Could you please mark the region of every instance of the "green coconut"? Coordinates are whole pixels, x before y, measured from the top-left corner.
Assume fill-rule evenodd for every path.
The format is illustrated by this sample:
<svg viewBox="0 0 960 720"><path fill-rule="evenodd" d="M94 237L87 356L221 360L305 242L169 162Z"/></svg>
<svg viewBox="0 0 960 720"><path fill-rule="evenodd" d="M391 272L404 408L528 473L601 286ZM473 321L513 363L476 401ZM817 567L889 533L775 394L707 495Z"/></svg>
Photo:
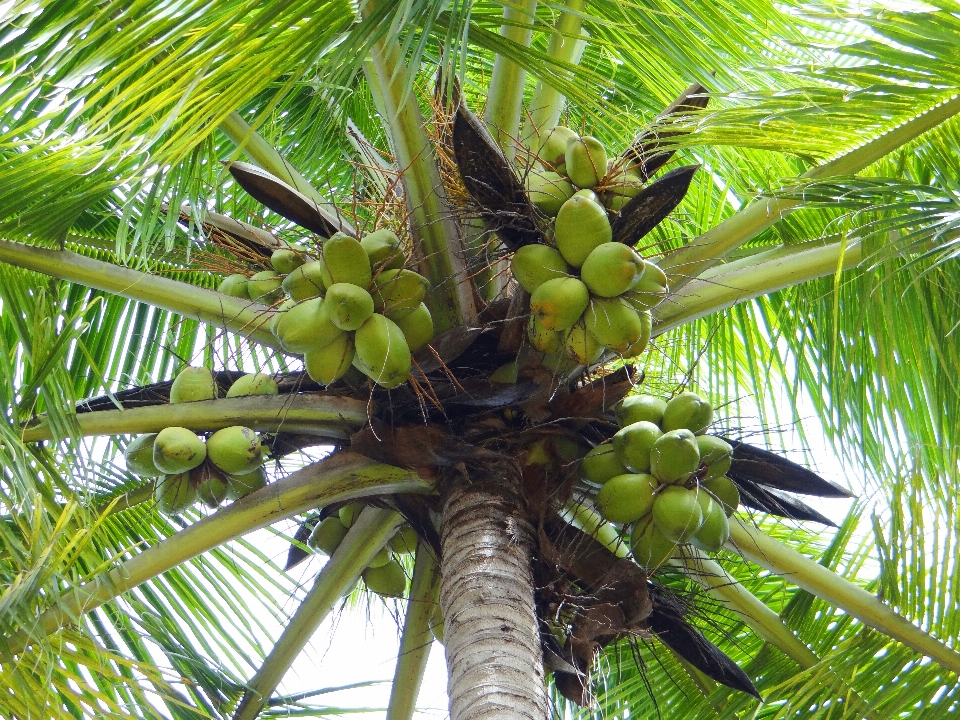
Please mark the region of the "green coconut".
<svg viewBox="0 0 960 720"><path fill-rule="evenodd" d="M350 237L332 237L322 245L320 254L321 270L321 275L325 287L329 289L334 283L348 283L356 285L362 288L366 288L370 285L372 274L370 259L359 241Z"/></svg>
<svg viewBox="0 0 960 720"><path fill-rule="evenodd" d="M618 242L608 242L595 247L585 260L581 268L581 278L593 295L608 298L616 297L628 291L636 282L644 271L643 261L633 248Z"/></svg>
<svg viewBox="0 0 960 720"><path fill-rule="evenodd" d="M271 254L271 264L274 270L284 275L287 275L297 268L304 264L305 261L301 254L291 248L278 248Z"/></svg>
<svg viewBox="0 0 960 720"><path fill-rule="evenodd" d="M164 429L157 434L153 446L153 462L157 469L166 474L173 475L187 472L201 464L206 458L206 448L202 440L191 430L181 427L172 426Z"/></svg>
<svg viewBox="0 0 960 720"><path fill-rule="evenodd" d="M263 447L259 437L252 429L242 426L231 426L217 431L210 436L207 441L207 454L211 462L224 472L231 475L244 475L257 469L263 462Z"/></svg>
<svg viewBox="0 0 960 720"><path fill-rule="evenodd" d="M367 568L376 568L384 566L393 559L391 551L389 547L385 546L380 550L368 564Z"/></svg>
<svg viewBox="0 0 960 720"><path fill-rule="evenodd" d="M208 460L190 471L190 481L197 489L199 499L211 508L215 508L225 501L227 496L228 478Z"/></svg>
<svg viewBox="0 0 960 720"><path fill-rule="evenodd" d="M532 347L539 352L548 353L553 353L558 351L561 347L563 343L563 332L552 330L545 328L535 315L531 315L527 323L527 337Z"/></svg>
<svg viewBox="0 0 960 720"><path fill-rule="evenodd" d="M623 474L611 478L601 487L595 501L597 509L604 518L612 522L626 524L637 520L651 512L654 502L654 491L660 482L649 474Z"/></svg>
<svg viewBox="0 0 960 720"><path fill-rule="evenodd" d="M365 289L349 283L334 283L328 287L323 301L332 323L342 330L351 331L358 329L374 312L374 303L370 294Z"/></svg>
<svg viewBox="0 0 960 720"><path fill-rule="evenodd" d="M542 135L537 144L537 155L541 162L550 169L556 169L559 165L565 165L566 146L569 140L578 137L576 132L569 128L561 126L557 126Z"/></svg>
<svg viewBox="0 0 960 720"><path fill-rule="evenodd" d="M729 517L736 511L740 503L740 496L738 488L728 477L722 476L707 479L701 482L700 487L710 493L714 498L717 503L721 505L726 515Z"/></svg>
<svg viewBox="0 0 960 720"><path fill-rule="evenodd" d="M654 500L652 514L657 527L663 535L669 539L678 543L685 543L689 541L701 526L703 519L702 508L696 491L677 486L668 486L660 491Z"/></svg>
<svg viewBox="0 0 960 720"><path fill-rule="evenodd" d="M304 368L311 379L323 385L327 385L343 377L350 369L355 358L354 338L351 333L341 332L337 339L320 349L305 353L303 357Z"/></svg>
<svg viewBox="0 0 960 720"><path fill-rule="evenodd" d="M589 305L589 291L581 280L571 277L551 279L543 283L532 293L530 303L531 311L545 329L559 331L566 330L574 325Z"/></svg>
<svg viewBox="0 0 960 720"><path fill-rule="evenodd" d="M698 468L700 461L699 449L694 435L689 430L681 429L663 433L652 446L650 453L651 472L665 483L674 484L685 482Z"/></svg>
<svg viewBox="0 0 960 720"><path fill-rule="evenodd" d="M643 335L643 323L638 313L632 307L616 298L601 298L593 297L584 314L584 322L587 330L604 348L622 353L632 347Z"/></svg>
<svg viewBox="0 0 960 720"><path fill-rule="evenodd" d="M283 301L275 308L270 320L269 327L270 332L276 336L278 327L280 322L288 311L297 306L297 302L290 298L288 298Z"/></svg>
<svg viewBox="0 0 960 720"><path fill-rule="evenodd" d="M606 211L600 204L580 195L575 195L563 204L558 213L554 227L555 242L560 253L567 263L577 268L581 267L586 259L595 248L612 240L612 231Z"/></svg>
<svg viewBox="0 0 960 720"><path fill-rule="evenodd" d="M604 348L586 328L582 321L577 323L567 331L564 337L564 349L567 355L571 360L579 365L589 366L601 360Z"/></svg>
<svg viewBox="0 0 960 720"><path fill-rule="evenodd" d="M730 528L728 519L721 504L711 500L707 504L702 524L690 541L694 546L706 552L715 552L721 549L730 537ZM701 491L700 496L711 497L707 492Z"/></svg>
<svg viewBox="0 0 960 720"><path fill-rule="evenodd" d="M610 171L610 178L604 183L603 202L608 209L618 212L634 197L643 189L643 181L635 171L621 168Z"/></svg>
<svg viewBox="0 0 960 720"><path fill-rule="evenodd" d="M316 551L326 555L331 556L347 534L348 530L336 515L322 519L313 529L307 541L307 545Z"/></svg>
<svg viewBox="0 0 960 720"><path fill-rule="evenodd" d="M504 384L516 384L519 377L519 365L517 361L511 361L500 366L493 371L488 378L490 382Z"/></svg>
<svg viewBox="0 0 960 720"><path fill-rule="evenodd" d="M652 315L650 311L637 311L637 315L640 323L640 335L637 340L620 353L625 358L631 358L636 357L643 353L649 343L652 333Z"/></svg>
<svg viewBox="0 0 960 720"><path fill-rule="evenodd" d="M377 277L371 292L374 302L375 311L395 320L413 312L423 301L430 284L426 278L411 270L401 269L383 271Z"/></svg>
<svg viewBox="0 0 960 720"><path fill-rule="evenodd" d="M359 516L365 506L360 503L351 503L340 508L337 515L345 527L350 528Z"/></svg>
<svg viewBox="0 0 960 720"><path fill-rule="evenodd" d="M444 642L444 619L439 605L436 605L432 613L430 620L430 629L436 640L442 645Z"/></svg>
<svg viewBox="0 0 960 720"><path fill-rule="evenodd" d="M344 332L333 321L331 310L332 306L327 304L324 298L313 298L301 302L284 314L277 324L275 334L283 349L291 353L302 354L321 349L337 340Z"/></svg>
<svg viewBox="0 0 960 720"><path fill-rule="evenodd" d="M651 473L651 452L653 447L663 434L659 426L647 421L640 421L626 426L617 432L612 439L613 446L621 463L635 473Z"/></svg>
<svg viewBox="0 0 960 720"><path fill-rule="evenodd" d="M266 486L267 484L267 476L265 470L262 465L254 471L243 475L227 475L228 482L227 495L227 499L236 500L242 498L249 494Z"/></svg>
<svg viewBox="0 0 960 720"><path fill-rule="evenodd" d="M673 398L667 403L661 425L665 431L681 429L686 429L697 435L702 434L713 421L714 417L714 411L712 405L705 399L695 393L687 391L679 394Z"/></svg>
<svg viewBox="0 0 960 720"><path fill-rule="evenodd" d="M176 515L182 513L194 504L198 498L197 488L191 483L189 472L167 475L158 480L155 488L154 495L159 511L166 515Z"/></svg>
<svg viewBox="0 0 960 720"><path fill-rule="evenodd" d="M667 278L663 270L649 260L644 260L644 271L631 289L627 296L635 307L639 310L650 310L659 305L666 297L668 286Z"/></svg>
<svg viewBox="0 0 960 720"><path fill-rule="evenodd" d="M555 172L531 170L524 178L525 188L530 201L542 212L549 217L555 217L563 203L574 194L574 188L568 179Z"/></svg>
<svg viewBox="0 0 960 720"><path fill-rule="evenodd" d="M190 402L214 399L218 396L218 387L212 371L203 367L184 367L173 381L170 391L170 403L177 403Z"/></svg>
<svg viewBox="0 0 960 720"><path fill-rule="evenodd" d="M594 188L607 173L607 156L604 147L594 136L584 136L580 138L570 138L565 149L565 164L567 174L573 184L583 188Z"/></svg>
<svg viewBox="0 0 960 720"><path fill-rule="evenodd" d="M136 436L126 447L124 453L125 461L128 471L140 477L158 477L164 474L153 462L154 444L157 434L153 433Z"/></svg>
<svg viewBox="0 0 960 720"><path fill-rule="evenodd" d="M632 554L637 563L649 573L658 568L677 552L677 543L664 535L660 530L651 515L637 521L631 532L631 548Z"/></svg>
<svg viewBox="0 0 960 720"><path fill-rule="evenodd" d="M620 426L624 427L633 423L643 421L649 422L659 425L662 419L664 410L666 406L666 400L647 394L640 394L624 398L615 408L615 413Z"/></svg>
<svg viewBox="0 0 960 720"><path fill-rule="evenodd" d="M403 525L394 535L389 542L389 546L392 551L399 554L413 554L416 550L419 538L415 530L409 525Z"/></svg>
<svg viewBox="0 0 960 720"><path fill-rule="evenodd" d="M248 295L251 300L260 302L266 304L271 304L280 298L282 291L282 279L276 271L270 270L266 270L257 273L251 276L248 281L246 287Z"/></svg>
<svg viewBox="0 0 960 720"><path fill-rule="evenodd" d="M414 311L394 320L403 334L411 353L415 353L427 346L434 336L434 324L429 308L422 302Z"/></svg>
<svg viewBox="0 0 960 720"><path fill-rule="evenodd" d="M402 331L395 322L380 314L375 313L356 331L354 339L356 355L353 364L378 384L387 389L395 388L404 383L409 376L412 364L411 354Z"/></svg>
<svg viewBox="0 0 960 720"><path fill-rule="evenodd" d="M247 277L242 274L231 274L224 278L218 288L218 292L234 297L249 299L249 294L247 290Z"/></svg>
<svg viewBox="0 0 960 720"><path fill-rule="evenodd" d="M232 384L226 394L227 398L257 395L276 395L280 392L276 381L272 376L260 373L243 375Z"/></svg>
<svg viewBox="0 0 960 720"><path fill-rule="evenodd" d="M528 293L532 293L546 281L560 278L569 277L569 267L558 250L543 244L530 244L519 248L511 258L511 270L516 280Z"/></svg>
<svg viewBox="0 0 960 720"><path fill-rule="evenodd" d="M628 474L629 470L620 460L613 444L602 444L589 451L581 461L580 472L584 479L596 485L602 485L612 478L619 475Z"/></svg>
<svg viewBox="0 0 960 720"><path fill-rule="evenodd" d="M383 597L390 597L401 598L406 594L407 578L403 568L396 560L391 560L384 565L377 567L369 567L363 571L362 576L364 582L369 590Z"/></svg>
<svg viewBox="0 0 960 720"><path fill-rule="evenodd" d="M326 287L323 280L323 270L324 266L321 261L310 261L293 270L283 281L282 288L293 300L301 301L324 295Z"/></svg>
<svg viewBox="0 0 960 720"><path fill-rule="evenodd" d="M730 444L718 437L703 435L696 437L700 454L701 464L706 467L706 472L701 479L706 480L725 475L732 465L733 448Z"/></svg>
<svg viewBox="0 0 960 720"><path fill-rule="evenodd" d="M361 239L360 243L367 255L373 272L381 270L398 269L402 268L406 259L401 243L396 234L387 229L381 229L366 235Z"/></svg>

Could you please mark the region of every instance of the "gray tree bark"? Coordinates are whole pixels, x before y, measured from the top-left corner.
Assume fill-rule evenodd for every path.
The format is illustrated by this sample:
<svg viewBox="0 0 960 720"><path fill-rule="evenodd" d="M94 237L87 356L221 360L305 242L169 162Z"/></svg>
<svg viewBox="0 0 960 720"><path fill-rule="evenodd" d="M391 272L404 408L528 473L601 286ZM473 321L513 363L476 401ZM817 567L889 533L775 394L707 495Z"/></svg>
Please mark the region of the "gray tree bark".
<svg viewBox="0 0 960 720"><path fill-rule="evenodd" d="M451 720L545 720L548 711L538 623L535 611L531 556L533 530L522 509L518 491L519 470L511 477L485 478L485 483L461 485L450 491L444 505L441 533L442 553L440 601L443 617Z"/></svg>

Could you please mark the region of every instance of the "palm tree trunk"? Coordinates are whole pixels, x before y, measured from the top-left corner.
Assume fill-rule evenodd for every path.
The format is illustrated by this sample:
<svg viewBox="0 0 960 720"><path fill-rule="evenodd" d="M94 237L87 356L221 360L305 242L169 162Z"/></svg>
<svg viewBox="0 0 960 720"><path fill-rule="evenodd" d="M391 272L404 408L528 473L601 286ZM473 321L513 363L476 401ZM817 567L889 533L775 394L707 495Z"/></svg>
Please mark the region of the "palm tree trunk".
<svg viewBox="0 0 960 720"><path fill-rule="evenodd" d="M543 720L548 714L538 623L535 611L531 555L534 531L525 514L519 492L519 471L512 468L489 474L476 484L462 483L450 491L444 504L441 533L442 553L440 602L445 622L444 629L451 720L477 720L484 717L502 720Z"/></svg>

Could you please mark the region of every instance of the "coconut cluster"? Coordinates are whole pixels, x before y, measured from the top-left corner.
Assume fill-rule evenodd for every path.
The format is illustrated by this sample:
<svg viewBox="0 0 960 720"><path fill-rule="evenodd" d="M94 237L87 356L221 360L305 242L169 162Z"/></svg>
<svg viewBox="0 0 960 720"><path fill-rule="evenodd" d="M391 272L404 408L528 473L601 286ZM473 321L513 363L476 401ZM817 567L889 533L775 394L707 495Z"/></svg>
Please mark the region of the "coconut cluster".
<svg viewBox="0 0 960 720"><path fill-rule="evenodd" d="M160 511L169 515L179 514L200 500L212 509L229 499L236 500L266 485L267 480L263 465L266 450L257 434L248 427L232 426L218 430L203 438L187 428L172 426L155 433L136 436L125 449L125 459L128 470L139 477L156 479L155 498ZM215 399L218 393L218 387L211 371L205 368L186 367L175 379L170 390L170 403L179 403ZM278 386L272 377L262 374L243 375L233 383L227 393L227 397L278 393Z"/></svg>
<svg viewBox="0 0 960 720"><path fill-rule="evenodd" d="M405 571L396 556L410 554L417 549L417 533L408 525L404 525L397 532L371 561L361 576L367 588L382 597L402 597L406 594L407 578ZM308 546L319 553L331 556L339 546L364 507L360 504L350 504L340 508L337 514L330 515L319 522L314 528L307 541Z"/></svg>
<svg viewBox="0 0 960 720"><path fill-rule="evenodd" d="M729 518L740 504L739 490L725 474L731 467L733 448L722 439L704 434L715 415L709 402L693 392L683 392L668 401L649 395L632 396L623 400L616 410L620 430L611 440L592 449L581 461L581 475L586 481L600 486L595 502L598 510L607 520L630 528L631 549L635 560L650 572L677 553L679 544L689 543L706 552L717 552L729 538Z"/></svg>
<svg viewBox="0 0 960 720"><path fill-rule="evenodd" d="M528 168L524 179L530 201L553 221L552 245L535 244L523 246L514 253L511 264L515 279L531 295L528 337L532 346L558 365L565 360L584 366L597 362L607 350L628 358L639 355L648 346L652 325L651 310L667 295L667 277L657 265L641 257L633 247L614 241L609 212L616 213L643 188L639 173L607 159L606 151L596 138L578 135L567 127L557 127L543 139L536 155L540 166Z"/></svg>
<svg viewBox="0 0 960 720"><path fill-rule="evenodd" d="M259 272L249 278L239 274L226 277L220 287L220 292L273 304L286 295L269 327L285 351L302 356L306 371L313 380L325 385L341 378L353 366L384 388L394 388L406 382L411 370L411 354L426 346L434 334L433 319L423 300L429 287L429 280L405 267L406 258L398 237L390 230L378 230L358 240L339 232L321 242L318 259L310 260L301 252L286 248L276 250L270 260L275 270Z"/></svg>

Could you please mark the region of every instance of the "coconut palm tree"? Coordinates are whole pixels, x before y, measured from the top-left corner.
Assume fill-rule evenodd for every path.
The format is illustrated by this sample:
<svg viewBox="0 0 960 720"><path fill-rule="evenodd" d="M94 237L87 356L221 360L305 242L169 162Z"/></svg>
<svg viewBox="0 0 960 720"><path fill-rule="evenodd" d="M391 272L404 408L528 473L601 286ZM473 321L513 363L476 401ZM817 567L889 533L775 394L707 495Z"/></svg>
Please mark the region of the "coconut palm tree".
<svg viewBox="0 0 960 720"><path fill-rule="evenodd" d="M279 697L278 685L325 616L375 582L355 583L386 546L406 551L402 638L387 718L411 717L438 616L442 618L452 718L635 717L944 717L957 703L957 433L956 275L960 9L954 2L899 8L737 0L721 5L593 0L291 2L14 2L3 6L0 88L0 383L7 420L2 426L0 714L8 718L321 716L310 697ZM598 187L627 167L636 175L633 200L604 214L616 237L666 273L669 291L650 317L652 341L638 357L600 350L582 363L533 351L525 331L532 298L513 279L508 258L521 247L557 244L552 223L532 202L531 177L557 165L542 149L557 124L598 139L614 161ZM322 383L269 327L290 307L258 291L240 298L220 286L224 276L269 270L272 252L293 247L301 260L322 257L330 236L364 237L386 228L401 238L406 266L424 277L434 336L395 384L367 366ZM730 473L743 501L720 553L686 545L653 566L631 559L629 524L606 522L596 487L583 479L580 458L616 433L615 403L634 391L667 397L693 389L719 409L710 431L736 443ZM178 506L158 480L137 478L121 457L138 436L180 426L201 435L240 425L261 433L271 482L216 508ZM244 371L275 377L278 393L171 403L171 381L185 365L208 367L221 396ZM343 508L354 522L304 593L289 570L312 555L307 536ZM822 427L849 474L841 488L780 454ZM244 536L293 518L288 566L280 568ZM859 496L837 528L796 494L845 497ZM271 618L285 629L264 643Z"/></svg>

